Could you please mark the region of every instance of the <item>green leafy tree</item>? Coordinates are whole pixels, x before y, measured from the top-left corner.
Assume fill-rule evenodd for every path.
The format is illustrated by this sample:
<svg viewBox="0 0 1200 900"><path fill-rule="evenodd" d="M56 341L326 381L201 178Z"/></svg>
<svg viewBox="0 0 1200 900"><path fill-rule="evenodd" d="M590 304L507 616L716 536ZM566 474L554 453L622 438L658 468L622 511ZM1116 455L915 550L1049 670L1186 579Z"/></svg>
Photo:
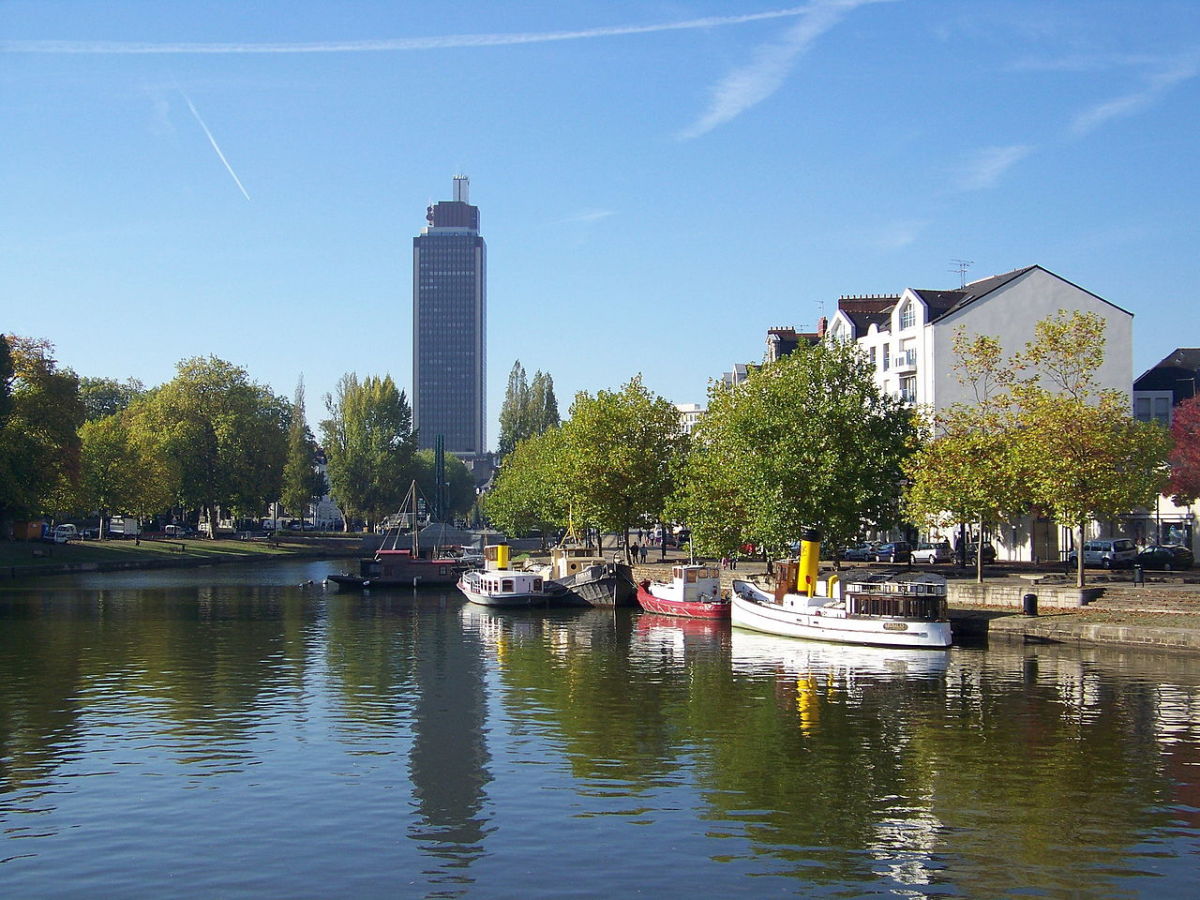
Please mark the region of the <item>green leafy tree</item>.
<svg viewBox="0 0 1200 900"><path fill-rule="evenodd" d="M509 374L505 395L499 415L499 425L498 456L502 459L509 454L522 439L529 436L528 415L530 391L525 371L518 359Z"/></svg>
<svg viewBox="0 0 1200 900"><path fill-rule="evenodd" d="M329 417L320 423L331 490L341 508L347 530L349 516L360 516L374 523L398 508L412 479L416 437L412 429L412 412L404 392L397 389L390 376L369 376L360 383L356 375L350 372L339 380L335 394L325 396Z"/></svg>
<svg viewBox="0 0 1200 900"><path fill-rule="evenodd" d="M286 510L303 518L308 504L324 495L327 489L326 479L317 467L317 446L306 420L305 393L302 378L297 386L290 412L287 440L287 453L283 474L281 501Z"/></svg>
<svg viewBox="0 0 1200 900"><path fill-rule="evenodd" d="M521 442L502 462L491 489L483 497L483 511L492 526L509 535L521 535L536 527L544 531L568 524L570 499L566 476L564 434L562 429L551 429Z"/></svg>
<svg viewBox="0 0 1200 900"><path fill-rule="evenodd" d="M100 537L104 537L107 516L113 513L130 513L144 518L160 513L171 505L177 493L178 486L173 470L158 449L155 442L147 439L148 432L133 425L137 415L136 407L122 412L85 422L80 430L82 448L81 499L86 508L97 510L101 516Z"/></svg>
<svg viewBox="0 0 1200 900"><path fill-rule="evenodd" d="M530 436L542 433L549 429L557 427L561 422L554 388L553 379L550 375L539 370L535 374L530 387L528 413Z"/></svg>
<svg viewBox="0 0 1200 900"><path fill-rule="evenodd" d="M969 521L977 525L980 538L1007 514L1027 511L1030 502L1025 479L1013 450L1011 439L1014 413L1007 388L1011 386L1013 373L998 341L988 336L968 336L960 330L954 340L958 380L971 388L975 402L956 404L933 418L934 437L905 462L907 479L906 512L911 520L944 528ZM983 579L983 553L975 554L976 580Z"/></svg>
<svg viewBox="0 0 1200 900"><path fill-rule="evenodd" d="M1115 518L1133 508L1150 504L1166 483L1168 438L1158 425L1137 422L1128 413L1127 398L1119 391L1099 390L1093 375L1104 360L1104 320L1092 313L1062 311L1035 324L1034 336L1022 352L1004 364L995 344L983 369L968 370L968 377L978 377L981 371L1012 370L1000 397L987 396L980 409L949 420L944 444L917 458L910 470L917 488L909 494L914 508L931 517L937 505L985 516L1031 509L1043 511L1074 531L1076 547L1081 547L1089 521ZM1077 586L1085 585L1083 553L1077 554ZM940 479L949 486L935 487Z"/></svg>
<svg viewBox="0 0 1200 900"><path fill-rule="evenodd" d="M1063 311L1036 324L1034 337L1016 362L1028 374L1012 387L1019 411L1014 441L1020 466L1028 481L1032 504L1051 513L1057 521L1074 527L1077 547L1082 547L1086 524L1093 519L1111 519L1135 507L1150 505L1166 484L1169 438L1157 424L1137 422L1129 414L1127 397L1119 391L1097 389L1093 374L1104 360L1104 322L1097 314ZM1077 586L1085 584L1083 552L1077 554Z"/></svg>
<svg viewBox="0 0 1200 900"><path fill-rule="evenodd" d="M703 553L728 553L747 541L780 553L807 527L817 527L835 547L851 540L868 521L884 528L896 521L903 462L916 447L920 429L914 415L897 399L886 396L875 386L870 365L855 347L839 342L799 348L784 359L763 366L735 389L715 383L710 390L708 411L693 433L693 444L672 509L692 528L693 539Z"/></svg>
<svg viewBox="0 0 1200 900"><path fill-rule="evenodd" d="M660 519L675 487L675 473L679 458L686 452L687 438L682 432L677 409L665 399L649 392L638 375L616 392L600 391L593 396L583 391L577 394L567 421L562 426L562 476L568 490L568 507L578 522L621 533L627 546L628 528Z"/></svg>
<svg viewBox="0 0 1200 900"><path fill-rule="evenodd" d="M144 384L139 379L129 378L124 383L111 378L99 378L83 377L80 381L80 396L85 408L87 421L94 421L101 418L114 415L127 408L135 401L145 395L146 391Z"/></svg>
<svg viewBox="0 0 1200 900"><path fill-rule="evenodd" d="M465 517L470 514L476 501L475 479L469 468L459 458L447 453L444 458L444 473L447 485L446 497L447 509L442 513L446 518ZM414 475L421 493L432 504L437 496L436 471L436 453L432 450L418 450L414 458Z"/></svg>
<svg viewBox="0 0 1200 900"><path fill-rule="evenodd" d="M498 456L502 459L522 441L561 424L552 376L537 370L531 384L522 365L517 359L510 373L503 403L499 414L500 434L498 445Z"/></svg>
<svg viewBox="0 0 1200 900"><path fill-rule="evenodd" d="M77 504L80 467L80 442L78 430L84 419L84 409L79 397L79 379L70 369L60 369L53 355L53 345L48 342L9 335L0 354L0 413L5 413L0 421L0 522L72 509Z"/></svg>
<svg viewBox="0 0 1200 900"><path fill-rule="evenodd" d="M12 390L15 377L15 372L10 345L6 335L0 333L0 428L4 427L12 408Z"/></svg>
<svg viewBox="0 0 1200 900"><path fill-rule="evenodd" d="M287 445L288 403L252 381L245 369L215 357L196 357L179 362L176 377L151 395L136 419L140 439L156 443L178 480L178 500L186 508L203 510L211 536L216 534L218 507L243 515L257 514L265 505L280 496Z"/></svg>

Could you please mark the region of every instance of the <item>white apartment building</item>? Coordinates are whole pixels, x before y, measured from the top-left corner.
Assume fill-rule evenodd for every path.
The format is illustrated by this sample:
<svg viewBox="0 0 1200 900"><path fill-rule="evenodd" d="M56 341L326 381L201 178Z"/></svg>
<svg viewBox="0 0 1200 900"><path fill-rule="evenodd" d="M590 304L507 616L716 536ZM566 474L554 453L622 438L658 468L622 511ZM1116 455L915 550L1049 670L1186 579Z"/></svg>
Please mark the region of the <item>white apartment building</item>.
<svg viewBox="0 0 1200 900"><path fill-rule="evenodd" d="M1132 386L1132 314L1127 311L1041 267L1036 265L972 282L952 291L907 288L898 294L842 297L826 331L826 338L855 341L875 367L876 382L884 391L935 413L953 404L975 402L971 387L960 383L955 368L954 337L961 329L967 336L986 335L998 340L1006 357L1023 350L1034 337L1035 324L1060 312L1091 312L1105 322L1105 360L1095 375L1098 388L1119 390L1129 398ZM1012 560L1055 560L1070 546L1070 532L1045 519L1025 520L1004 525L992 538L1000 557ZM1098 533L1108 533L1115 524L1095 526Z"/></svg>
<svg viewBox="0 0 1200 900"><path fill-rule="evenodd" d="M678 411L681 429L687 434L691 434L694 428L705 412L705 408L699 404L695 403L676 403L675 406Z"/></svg>
<svg viewBox="0 0 1200 900"><path fill-rule="evenodd" d="M1095 377L1099 388L1118 390L1129 396L1132 384L1132 313L1036 265L969 283L954 291L907 288L900 294L840 297L836 314L829 320L826 337L855 341L874 364L877 384L885 391L936 412L952 404L974 400L970 387L957 381L953 343L956 332L995 337L1008 357L1021 350L1033 337L1036 323L1061 311L1094 312L1105 321L1106 331L1105 361Z"/></svg>

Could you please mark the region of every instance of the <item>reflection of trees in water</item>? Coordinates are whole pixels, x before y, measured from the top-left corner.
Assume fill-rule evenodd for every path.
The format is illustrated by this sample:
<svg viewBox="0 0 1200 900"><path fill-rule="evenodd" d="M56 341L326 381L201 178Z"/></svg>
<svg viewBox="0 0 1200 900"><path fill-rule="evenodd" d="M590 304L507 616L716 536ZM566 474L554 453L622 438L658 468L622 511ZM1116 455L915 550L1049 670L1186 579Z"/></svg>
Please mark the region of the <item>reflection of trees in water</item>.
<svg viewBox="0 0 1200 900"><path fill-rule="evenodd" d="M253 711L258 698L278 695L301 677L304 610L300 599L270 588L191 588L164 590L110 591L50 591L13 595L0 609L0 735L4 757L11 760L6 779L37 778L54 768L66 747L77 738L77 718L85 712L102 723L111 715L113 728L126 740L166 735L185 763L242 757L238 744L246 742L259 723Z"/></svg>
<svg viewBox="0 0 1200 900"><path fill-rule="evenodd" d="M816 884L952 885L974 896L991 896L1037 883L1054 892L1072 892L1087 884L1110 892L1122 868L1149 871L1136 855L1149 836L1170 831L1168 805L1182 794L1163 773L1163 765L1184 757L1200 763L1200 733L1184 717L1200 703L1193 666L1129 652L1042 648L953 652L948 670L918 673L859 665L794 668L781 661L773 670L730 675L729 659L719 640L664 628L648 643L610 615L506 648L505 697L536 698L539 719L558 735L583 795L607 791L644 793L650 809L656 788L689 777L702 790L712 833L751 841L754 865ZM593 652L605 627L615 651ZM1129 676L1136 658L1144 671ZM1164 692L1163 675L1177 683Z"/></svg>

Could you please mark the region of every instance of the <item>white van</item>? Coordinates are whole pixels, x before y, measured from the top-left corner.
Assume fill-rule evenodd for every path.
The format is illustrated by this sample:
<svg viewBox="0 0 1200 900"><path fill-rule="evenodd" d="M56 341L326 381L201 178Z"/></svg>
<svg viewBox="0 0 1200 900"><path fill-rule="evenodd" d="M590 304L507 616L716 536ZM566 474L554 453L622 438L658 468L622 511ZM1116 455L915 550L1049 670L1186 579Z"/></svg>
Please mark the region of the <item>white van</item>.
<svg viewBox="0 0 1200 900"><path fill-rule="evenodd" d="M66 543L69 541L78 539L78 532L75 524L60 524L55 527L53 534L53 539L55 543Z"/></svg>

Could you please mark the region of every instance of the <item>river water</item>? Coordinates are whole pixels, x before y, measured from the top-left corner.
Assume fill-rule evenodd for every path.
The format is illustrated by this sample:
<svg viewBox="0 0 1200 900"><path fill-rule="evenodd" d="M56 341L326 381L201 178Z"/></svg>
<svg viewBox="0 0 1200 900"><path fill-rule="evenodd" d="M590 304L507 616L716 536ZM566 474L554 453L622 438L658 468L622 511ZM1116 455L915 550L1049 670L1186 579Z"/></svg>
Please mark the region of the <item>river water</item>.
<svg viewBox="0 0 1200 900"><path fill-rule="evenodd" d="M885 651L817 645L621 610L488 612L451 591L339 594L321 585L342 564L292 562L265 566L83 576L0 584L0 894L7 897L475 897L712 896L1169 897L1195 896L1200 840L1200 664L1195 657L1051 646L957 647L947 652Z"/></svg>

